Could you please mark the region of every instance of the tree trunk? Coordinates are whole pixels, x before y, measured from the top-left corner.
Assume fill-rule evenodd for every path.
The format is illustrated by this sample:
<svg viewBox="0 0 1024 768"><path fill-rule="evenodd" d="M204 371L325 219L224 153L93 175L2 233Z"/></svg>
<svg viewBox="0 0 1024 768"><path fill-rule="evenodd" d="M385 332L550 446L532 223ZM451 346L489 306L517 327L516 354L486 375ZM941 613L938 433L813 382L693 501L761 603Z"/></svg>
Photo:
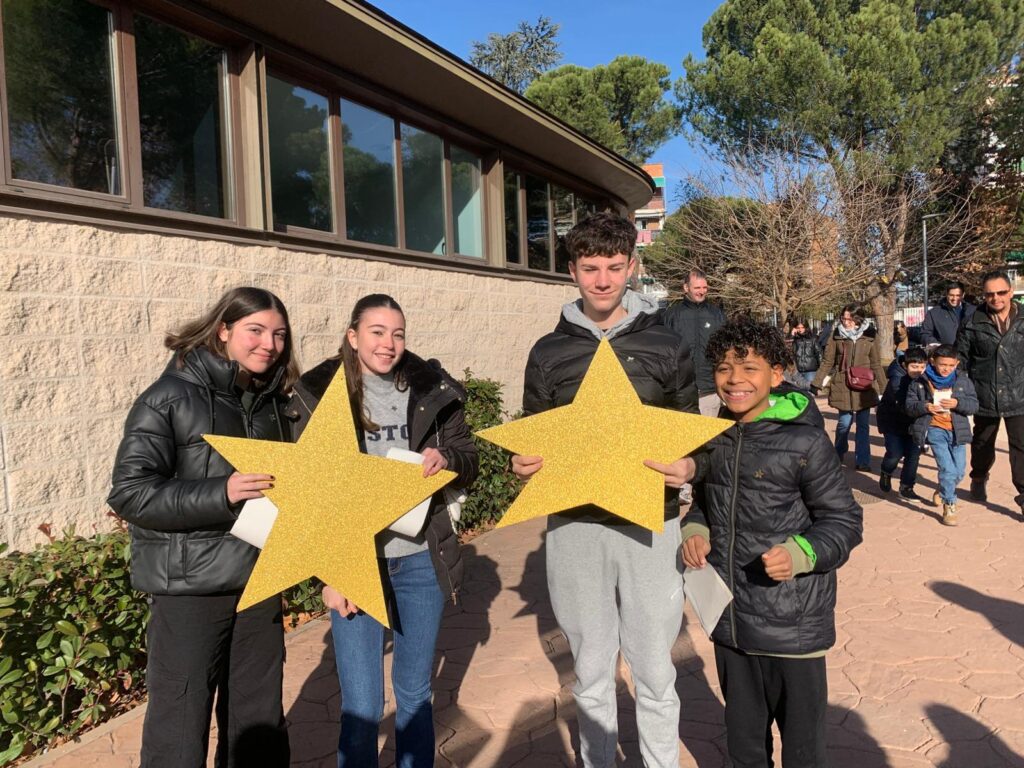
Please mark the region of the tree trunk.
<svg viewBox="0 0 1024 768"><path fill-rule="evenodd" d="M896 292L894 284L889 284L881 289L871 298L870 303L877 331L877 340L881 360L886 368L894 357L894 340L893 336L896 299Z"/></svg>

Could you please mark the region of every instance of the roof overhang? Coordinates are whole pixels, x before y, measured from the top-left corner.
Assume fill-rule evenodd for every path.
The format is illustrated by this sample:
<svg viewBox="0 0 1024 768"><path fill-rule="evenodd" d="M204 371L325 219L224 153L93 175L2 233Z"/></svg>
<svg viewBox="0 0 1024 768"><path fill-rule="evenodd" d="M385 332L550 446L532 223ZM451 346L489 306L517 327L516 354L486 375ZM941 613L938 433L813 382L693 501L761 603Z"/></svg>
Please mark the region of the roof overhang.
<svg viewBox="0 0 1024 768"><path fill-rule="evenodd" d="M475 132L600 188L632 211L648 203L655 190L652 181L642 169L584 135L373 6L352 0L196 0L197 3L403 98L419 104Z"/></svg>

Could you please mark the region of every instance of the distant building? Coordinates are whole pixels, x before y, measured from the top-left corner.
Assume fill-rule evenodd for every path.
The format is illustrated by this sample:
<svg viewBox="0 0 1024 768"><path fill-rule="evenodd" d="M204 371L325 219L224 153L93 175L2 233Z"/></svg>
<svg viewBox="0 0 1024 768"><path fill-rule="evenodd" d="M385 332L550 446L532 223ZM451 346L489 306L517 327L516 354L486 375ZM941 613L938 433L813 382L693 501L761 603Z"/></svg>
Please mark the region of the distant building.
<svg viewBox="0 0 1024 768"><path fill-rule="evenodd" d="M655 184L656 190L650 201L642 208L635 211L634 220L637 230L637 247L640 251L654 241L663 229L666 217L665 192L665 180L663 164L659 163L642 165L643 170L651 177Z"/></svg>

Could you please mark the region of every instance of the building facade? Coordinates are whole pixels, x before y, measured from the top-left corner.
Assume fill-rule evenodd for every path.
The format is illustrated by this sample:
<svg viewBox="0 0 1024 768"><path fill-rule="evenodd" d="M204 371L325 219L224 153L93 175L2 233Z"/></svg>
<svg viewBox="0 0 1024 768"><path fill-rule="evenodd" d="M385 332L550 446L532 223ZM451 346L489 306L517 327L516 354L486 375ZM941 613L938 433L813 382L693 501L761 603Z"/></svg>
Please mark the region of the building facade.
<svg viewBox="0 0 1024 768"><path fill-rule="evenodd" d="M628 212L649 199L653 185L643 172L371 6L343 0L4 0L0 13L0 327L6 353L0 362L0 541L22 550L71 525L84 535L111 525L104 502L127 408L168 362L163 334L203 312L226 288L247 283L273 289L289 307L301 362L307 367L336 351L354 300L368 292L390 292L407 311L410 348L460 374L465 369L504 382L507 407L517 409L528 347L554 325L561 304L575 295L559 239L578 219L599 208Z"/></svg>

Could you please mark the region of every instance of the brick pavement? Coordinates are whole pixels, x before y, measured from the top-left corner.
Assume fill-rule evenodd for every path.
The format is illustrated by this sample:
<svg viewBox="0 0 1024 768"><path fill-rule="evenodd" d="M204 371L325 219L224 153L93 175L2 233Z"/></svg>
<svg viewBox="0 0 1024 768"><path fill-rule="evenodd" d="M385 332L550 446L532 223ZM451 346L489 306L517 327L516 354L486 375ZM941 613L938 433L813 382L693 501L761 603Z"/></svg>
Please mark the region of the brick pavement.
<svg viewBox="0 0 1024 768"><path fill-rule="evenodd" d="M840 573L837 645L829 655L829 737L832 768L908 768L927 765L948 768L1001 768L1024 765L1024 523L1016 513L1003 440L986 508L963 500L960 528L944 528L934 508L878 499L876 477L847 471L865 510L865 541ZM547 768L573 765L571 756L578 741L571 692L571 659L547 603L541 521L488 533L467 546L467 588L461 611L448 611L440 637L435 699L439 766ZM338 693L326 624L318 620L289 637L285 692L295 767L329 768L338 729ZM688 607L686 623L673 652L680 673L682 766L724 767L724 727L711 647ZM29 764L34 768L129 768L137 765L141 708ZM623 669L620 687L620 739L623 765L640 765L627 670ZM928 496L935 485L934 461L923 458L919 490ZM382 766L393 763L393 738L382 738ZM878 436L871 441L876 468L882 448ZM393 708L389 700L384 732L393 730Z"/></svg>

